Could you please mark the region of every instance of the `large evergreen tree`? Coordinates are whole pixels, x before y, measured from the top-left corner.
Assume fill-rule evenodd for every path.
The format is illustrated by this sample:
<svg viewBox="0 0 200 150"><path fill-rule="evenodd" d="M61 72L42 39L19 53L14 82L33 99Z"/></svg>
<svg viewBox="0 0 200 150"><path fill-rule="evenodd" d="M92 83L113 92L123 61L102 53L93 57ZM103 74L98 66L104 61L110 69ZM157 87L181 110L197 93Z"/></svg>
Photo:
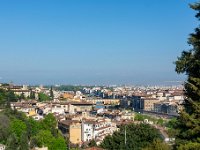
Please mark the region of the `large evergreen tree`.
<svg viewBox="0 0 200 150"><path fill-rule="evenodd" d="M179 146L179 149L191 149L191 150L200 149L200 26L195 29L194 33L190 34L190 36L188 40L188 43L191 47L191 49L187 51L183 51L181 57L178 57L178 60L174 63L176 63L176 69L177 73L184 73L188 76L187 80L184 85L185 89L185 99L184 108L180 115L180 117L178 117L177 123L175 127L178 131L178 133L176 137L176 143L178 148ZM189 6L196 11L197 11L196 17L199 21L200 19L200 2L199 2Z"/></svg>

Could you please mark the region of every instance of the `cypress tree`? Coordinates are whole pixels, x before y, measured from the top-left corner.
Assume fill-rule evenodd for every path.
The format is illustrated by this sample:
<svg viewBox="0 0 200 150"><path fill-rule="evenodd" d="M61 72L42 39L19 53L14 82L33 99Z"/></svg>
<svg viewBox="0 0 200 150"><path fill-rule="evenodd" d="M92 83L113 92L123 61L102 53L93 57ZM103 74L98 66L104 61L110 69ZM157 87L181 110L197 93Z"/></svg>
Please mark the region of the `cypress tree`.
<svg viewBox="0 0 200 150"><path fill-rule="evenodd" d="M30 99L35 99L35 91L34 93L31 89L30 94Z"/></svg>
<svg viewBox="0 0 200 150"><path fill-rule="evenodd" d="M187 76L187 80L184 85L184 89L185 97L184 107L177 120L177 124L175 125L175 129L177 129L178 133L176 136L176 146L180 149L200 149L200 26L199 26L195 29L194 33L190 34L190 36L188 40L188 43L191 47L191 49L187 51L183 51L182 54L175 63L176 65L176 72L180 74L181 73L185 73ZM200 2L195 3L189 6L194 10L197 11L196 17L199 21L200 19Z"/></svg>
<svg viewBox="0 0 200 150"><path fill-rule="evenodd" d="M51 85L50 94L50 98L53 100L54 99L53 88Z"/></svg>

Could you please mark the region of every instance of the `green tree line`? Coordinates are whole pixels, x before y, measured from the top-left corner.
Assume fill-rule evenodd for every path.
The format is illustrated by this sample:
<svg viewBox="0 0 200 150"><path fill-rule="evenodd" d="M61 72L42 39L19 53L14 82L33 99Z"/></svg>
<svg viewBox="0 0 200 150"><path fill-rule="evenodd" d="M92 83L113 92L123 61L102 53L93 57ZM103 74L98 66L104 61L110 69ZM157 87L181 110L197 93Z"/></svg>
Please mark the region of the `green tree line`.
<svg viewBox="0 0 200 150"><path fill-rule="evenodd" d="M0 89L0 105L2 110L0 113L0 143L5 144L6 146L6 150L12 150L16 149L21 150L27 150L34 147L39 147L46 146L51 150L62 150L66 149L66 145L65 140L60 132L57 128L57 122L54 116L51 114L46 115L44 119L40 121L35 121L32 117L28 118L25 114L16 110L14 110L10 109L10 102L15 102L19 100L19 96L16 96L13 91L8 90ZM41 101L45 101L50 99L47 95L39 93L39 100Z"/></svg>
<svg viewBox="0 0 200 150"><path fill-rule="evenodd" d="M57 126L57 122L54 116L51 114L46 115L44 119L40 121L35 121L33 118L29 117L31 118L26 117L24 113L13 110L12 110L8 108L0 112L0 143L5 144L6 146L6 150L29 150L30 148L39 147L44 147L42 146L48 147L49 150L66 150L67 146L66 144L66 140L62 137L62 135L56 127Z"/></svg>
<svg viewBox="0 0 200 150"><path fill-rule="evenodd" d="M15 95L13 91L8 90L0 89L0 107L2 108L7 107L5 106L10 104L10 102L16 102L19 98L19 97Z"/></svg>
<svg viewBox="0 0 200 150"><path fill-rule="evenodd" d="M110 135L106 137L105 138L101 144L100 146L105 149L108 150L140 150L150 146L153 142L158 145L163 145L169 149L160 149L163 150L170 150L170 147L164 143L163 143L161 138L160 133L158 130L147 124L130 124L126 125L121 125L119 131L115 132L114 132L112 136ZM150 149L153 150L153 149L154 148Z"/></svg>

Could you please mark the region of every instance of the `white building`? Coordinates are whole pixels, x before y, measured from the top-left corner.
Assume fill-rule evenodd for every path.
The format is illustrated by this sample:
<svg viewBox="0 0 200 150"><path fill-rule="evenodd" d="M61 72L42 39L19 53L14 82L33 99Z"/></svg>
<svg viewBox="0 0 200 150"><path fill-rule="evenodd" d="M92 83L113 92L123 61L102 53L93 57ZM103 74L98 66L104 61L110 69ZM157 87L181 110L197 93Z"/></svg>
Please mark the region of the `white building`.
<svg viewBox="0 0 200 150"><path fill-rule="evenodd" d="M89 141L93 139L94 139L94 127L95 121L93 120L84 120L86 121L82 121L82 141L84 142Z"/></svg>
<svg viewBox="0 0 200 150"><path fill-rule="evenodd" d="M100 144L100 142L102 142L105 137L105 136L110 135L112 135L114 131L116 131L117 130L116 123L111 122L111 120L109 119L97 119L95 120L84 120L82 123L82 140L83 142L87 142L93 139L98 143L96 144Z"/></svg>

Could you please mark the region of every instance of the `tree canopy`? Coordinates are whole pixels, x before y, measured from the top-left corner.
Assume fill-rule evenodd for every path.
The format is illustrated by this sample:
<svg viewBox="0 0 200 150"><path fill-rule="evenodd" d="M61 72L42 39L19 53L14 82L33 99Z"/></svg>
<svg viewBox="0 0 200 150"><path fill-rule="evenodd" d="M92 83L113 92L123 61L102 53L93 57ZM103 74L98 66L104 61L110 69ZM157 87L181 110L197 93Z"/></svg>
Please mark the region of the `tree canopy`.
<svg viewBox="0 0 200 150"><path fill-rule="evenodd" d="M165 143L160 140L157 139L153 141L154 142L150 144L145 148L141 150L170 150L173 148L171 146Z"/></svg>
<svg viewBox="0 0 200 150"><path fill-rule="evenodd" d="M26 132L27 127L25 123L21 120L17 119L13 119L15 120L11 121L10 130L10 132L16 135L18 139L19 138L22 136L22 135L25 130Z"/></svg>
<svg viewBox="0 0 200 150"><path fill-rule="evenodd" d="M176 72L179 73L185 73L187 76L187 80L184 85L185 89L185 99L184 108L177 120L177 122L175 126L175 128L178 132L176 136L176 144L177 148L182 149L186 148L187 149L199 149L200 145L200 26L199 26L195 29L194 33L190 34L190 36L188 40L188 44L191 46L191 50L183 51L182 54L175 63L176 65ZM200 2L195 3L189 6L194 10L197 11L196 17L199 21L200 19Z"/></svg>
<svg viewBox="0 0 200 150"><path fill-rule="evenodd" d="M18 99L16 95L15 95L13 91L8 90L0 89L0 107L4 107L3 108L9 103L12 102L16 102Z"/></svg>
<svg viewBox="0 0 200 150"><path fill-rule="evenodd" d="M119 131L115 132L114 132L112 136L110 135L106 137L105 138L101 144L101 147L108 150L113 150L117 149L121 150L128 149L140 150L150 144L156 139L161 139L161 137L159 131L151 126L147 124L130 124L128 125L123 125L121 126ZM125 138L125 131L126 133L126 138ZM125 143L125 139L126 139L126 141Z"/></svg>
<svg viewBox="0 0 200 150"><path fill-rule="evenodd" d="M58 87L56 87L57 90L64 91L72 91L76 92L77 91L81 91L83 88L83 86L79 86L67 85L62 85Z"/></svg>
<svg viewBox="0 0 200 150"><path fill-rule="evenodd" d="M7 109L3 110L5 111L0 112L0 143L6 144L6 150L14 150L12 149L24 150L32 148L37 147L47 146L49 150L65 150L67 147L64 139L61 134L56 127L56 120L54 116L52 114L46 115L44 119L40 121L37 121L32 118L28 118L22 113L15 110ZM30 142L30 147L29 145Z"/></svg>
<svg viewBox="0 0 200 150"><path fill-rule="evenodd" d="M40 101L44 101L51 100L51 98L47 95L44 93L40 92L39 94L38 92L38 100Z"/></svg>
<svg viewBox="0 0 200 150"><path fill-rule="evenodd" d="M15 149L22 150L27 150L31 148L38 147L47 146L49 150L64 150L67 148L65 139L63 138L61 133L58 131L56 118L51 114L46 115L43 120L39 121L37 121L30 117L29 118L22 112L18 112L16 109L12 110L8 104L7 106L7 103L18 100L16 95L15 95L13 91L6 90L2 89L0 89L0 105L3 109L0 113L0 143L5 144L6 146L6 150L11 150ZM46 95L40 92L39 97L41 101L51 99Z"/></svg>

